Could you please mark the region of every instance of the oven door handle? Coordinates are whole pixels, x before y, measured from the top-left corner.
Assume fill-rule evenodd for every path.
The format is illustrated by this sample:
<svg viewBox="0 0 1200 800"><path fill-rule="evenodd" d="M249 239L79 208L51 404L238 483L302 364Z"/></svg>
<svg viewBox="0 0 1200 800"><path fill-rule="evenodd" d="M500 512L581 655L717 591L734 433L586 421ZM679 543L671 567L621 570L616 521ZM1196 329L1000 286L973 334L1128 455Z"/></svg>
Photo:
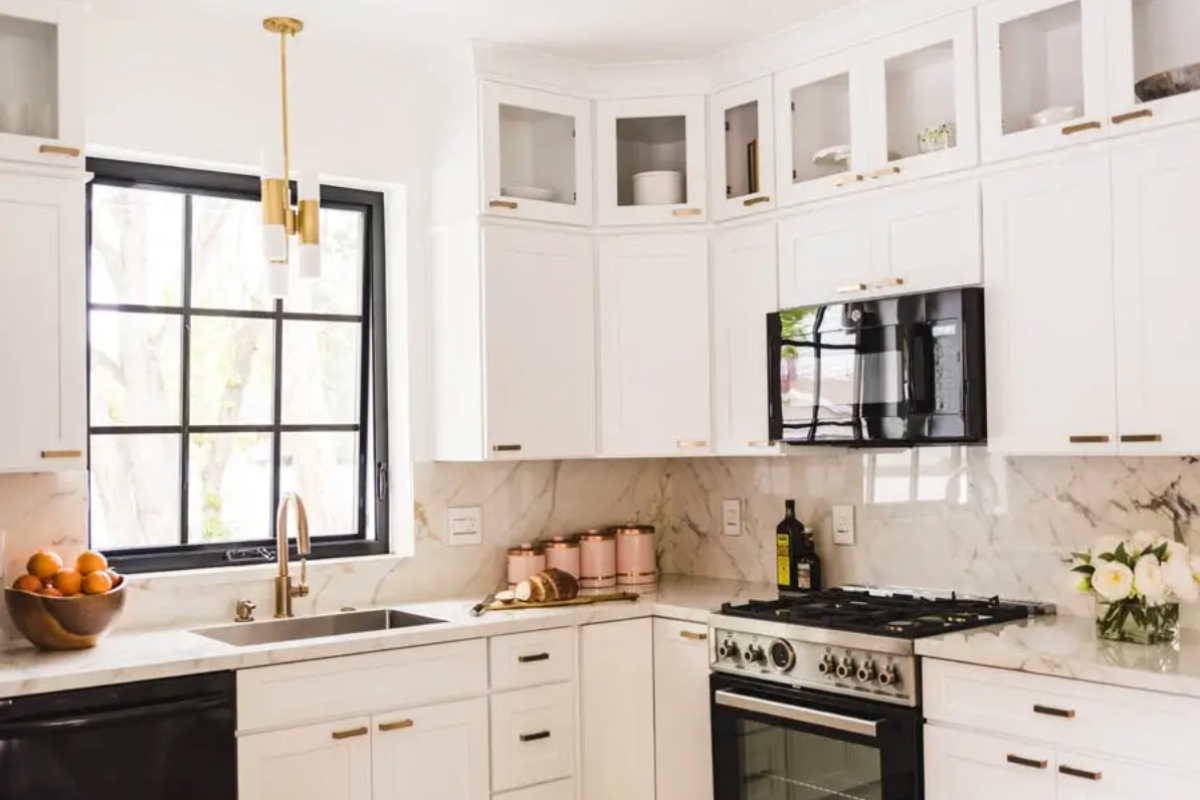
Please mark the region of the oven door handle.
<svg viewBox="0 0 1200 800"><path fill-rule="evenodd" d="M872 738L877 737L879 726L884 720L865 720L758 698L724 690L717 690L715 694L715 701L717 705L821 727Z"/></svg>

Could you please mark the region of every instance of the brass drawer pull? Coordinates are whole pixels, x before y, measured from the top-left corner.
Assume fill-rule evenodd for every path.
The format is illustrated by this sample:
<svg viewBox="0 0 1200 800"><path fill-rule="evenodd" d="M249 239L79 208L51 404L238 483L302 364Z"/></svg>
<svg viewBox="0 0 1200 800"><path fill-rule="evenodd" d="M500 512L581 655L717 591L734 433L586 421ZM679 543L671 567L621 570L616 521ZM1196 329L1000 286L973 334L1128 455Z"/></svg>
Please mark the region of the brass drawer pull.
<svg viewBox="0 0 1200 800"><path fill-rule="evenodd" d="M1006 759L1008 763L1019 766L1037 769L1046 769L1048 765L1047 760L1039 760L1024 758L1013 754L1009 754Z"/></svg>
<svg viewBox="0 0 1200 800"><path fill-rule="evenodd" d="M347 730L338 731L334 731L331 735L334 740L343 740L356 737L368 735L369 730L366 726Z"/></svg>
<svg viewBox="0 0 1200 800"><path fill-rule="evenodd" d="M527 734L521 734L519 737L520 741L523 743L551 738L551 731L542 731L537 733Z"/></svg>
<svg viewBox="0 0 1200 800"><path fill-rule="evenodd" d="M874 284L874 288L879 289L897 287L901 287L905 285L905 279L896 277L898 278L889 278L879 281Z"/></svg>
<svg viewBox="0 0 1200 800"><path fill-rule="evenodd" d="M522 445L516 444L507 444L503 445L499 445L493 446L492 450L499 453L506 452L520 452L522 449Z"/></svg>
<svg viewBox="0 0 1200 800"><path fill-rule="evenodd" d="M1074 719L1077 713L1073 710L1061 709L1035 704L1033 708L1034 713L1066 719Z"/></svg>
<svg viewBox="0 0 1200 800"><path fill-rule="evenodd" d="M389 723L382 723L378 725L378 729L382 732L388 732L406 729L414 727L415 723L414 719L405 719Z"/></svg>
<svg viewBox="0 0 1200 800"><path fill-rule="evenodd" d="M81 458L83 454L81 450L49 450L41 452L41 459L70 459Z"/></svg>
<svg viewBox="0 0 1200 800"><path fill-rule="evenodd" d="M1153 109L1144 109L1137 111L1118 115L1111 118L1114 125L1121 125L1134 120L1153 117L1154 113Z"/></svg>
<svg viewBox="0 0 1200 800"><path fill-rule="evenodd" d="M1063 136L1069 136L1092 130L1099 130L1103 127L1099 121L1093 121L1067 126L1062 129Z"/></svg>
<svg viewBox="0 0 1200 800"><path fill-rule="evenodd" d="M767 448L775 446L777 443L772 440L753 440L747 442L747 446L754 448Z"/></svg>
<svg viewBox="0 0 1200 800"><path fill-rule="evenodd" d="M900 174L901 172L901 167L893 165L877 171L867 174L867 177L873 180Z"/></svg>
<svg viewBox="0 0 1200 800"><path fill-rule="evenodd" d="M494 208L500 208L512 210L517 210L519 206L518 202L498 200L494 200L489 203L489 207Z"/></svg>
<svg viewBox="0 0 1200 800"><path fill-rule="evenodd" d="M1120 440L1123 443L1160 443L1164 440L1161 434L1139 434L1137 435L1121 435Z"/></svg>
<svg viewBox="0 0 1200 800"><path fill-rule="evenodd" d="M1106 435L1076 435L1069 438L1070 444L1105 444L1111 441L1110 437Z"/></svg>
<svg viewBox="0 0 1200 800"><path fill-rule="evenodd" d="M743 201L743 205L746 207L750 207L761 204L770 202L771 198L768 196L760 196L762 197L753 198Z"/></svg>
<svg viewBox="0 0 1200 800"><path fill-rule="evenodd" d="M684 630L680 632L680 637L690 641L705 641L708 637L708 633L698 633Z"/></svg>
<svg viewBox="0 0 1200 800"><path fill-rule="evenodd" d="M1094 781L1100 781L1102 778L1102 773L1098 771L1089 771L1077 769L1066 765L1060 765L1058 769L1059 773L1069 776Z"/></svg>
<svg viewBox="0 0 1200 800"><path fill-rule="evenodd" d="M39 153L55 155L62 155L72 157L79 157L81 154L81 149L57 145L43 144L39 146Z"/></svg>
<svg viewBox="0 0 1200 800"><path fill-rule="evenodd" d="M848 175L837 180L834 185L839 188L861 182L864 180L864 175L859 174Z"/></svg>
<svg viewBox="0 0 1200 800"><path fill-rule="evenodd" d="M849 293L865 291L869 288L866 283L855 283L852 284L841 286L836 289L836 293Z"/></svg>
<svg viewBox="0 0 1200 800"><path fill-rule="evenodd" d="M677 447L681 449L698 449L708 447L708 442L704 440L679 440L677 443Z"/></svg>
<svg viewBox="0 0 1200 800"><path fill-rule="evenodd" d="M673 210L672 214L676 217L691 217L703 215L703 209L697 208L682 208Z"/></svg>
<svg viewBox="0 0 1200 800"><path fill-rule="evenodd" d="M537 653L539 654L523 655L518 657L518 663L530 663L543 661L547 661L551 658L549 653Z"/></svg>

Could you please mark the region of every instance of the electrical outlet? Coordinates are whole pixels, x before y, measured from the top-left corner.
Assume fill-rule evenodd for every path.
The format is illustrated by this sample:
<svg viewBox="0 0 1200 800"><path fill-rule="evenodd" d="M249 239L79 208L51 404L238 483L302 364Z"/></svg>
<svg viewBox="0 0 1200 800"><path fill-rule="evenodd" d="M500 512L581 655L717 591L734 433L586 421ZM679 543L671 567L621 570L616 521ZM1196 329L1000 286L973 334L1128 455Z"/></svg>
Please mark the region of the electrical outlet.
<svg viewBox="0 0 1200 800"><path fill-rule="evenodd" d="M856 540L855 525L855 508L852 504L847 506L834 506L832 511L833 521L833 535L834 543L838 545L854 545Z"/></svg>
<svg viewBox="0 0 1200 800"><path fill-rule="evenodd" d="M728 499L723 501L722 505L723 521L723 531L725 535L736 537L742 535L741 502L739 499Z"/></svg>
<svg viewBox="0 0 1200 800"><path fill-rule="evenodd" d="M482 544L482 528L481 507L466 507L464 508L450 508L447 513L448 522L447 527L448 532L447 543L450 546L478 545Z"/></svg>

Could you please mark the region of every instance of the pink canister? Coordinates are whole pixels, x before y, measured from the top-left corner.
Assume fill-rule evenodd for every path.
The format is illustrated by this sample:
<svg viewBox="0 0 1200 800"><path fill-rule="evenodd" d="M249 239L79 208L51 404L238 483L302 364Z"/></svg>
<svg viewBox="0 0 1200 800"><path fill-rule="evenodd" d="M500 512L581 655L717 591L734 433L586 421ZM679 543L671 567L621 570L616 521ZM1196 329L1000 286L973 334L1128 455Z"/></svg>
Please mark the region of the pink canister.
<svg viewBox="0 0 1200 800"><path fill-rule="evenodd" d="M635 525L626 525L615 528L617 564L617 581L619 585L644 585L657 583L658 577L655 542L655 530L653 526Z"/></svg>
<svg viewBox="0 0 1200 800"><path fill-rule="evenodd" d="M543 571L546 567L546 558L543 552L530 544L524 544L519 547L508 550L507 573L509 588L513 589L521 582Z"/></svg>
<svg viewBox="0 0 1200 800"><path fill-rule="evenodd" d="M581 558L580 545L577 541L558 536L543 545L545 553L546 567L559 569L577 578L581 578Z"/></svg>
<svg viewBox="0 0 1200 800"><path fill-rule="evenodd" d="M591 530L579 536L580 550L580 589L594 589L611 588L616 585L616 542L613 534L597 530Z"/></svg>

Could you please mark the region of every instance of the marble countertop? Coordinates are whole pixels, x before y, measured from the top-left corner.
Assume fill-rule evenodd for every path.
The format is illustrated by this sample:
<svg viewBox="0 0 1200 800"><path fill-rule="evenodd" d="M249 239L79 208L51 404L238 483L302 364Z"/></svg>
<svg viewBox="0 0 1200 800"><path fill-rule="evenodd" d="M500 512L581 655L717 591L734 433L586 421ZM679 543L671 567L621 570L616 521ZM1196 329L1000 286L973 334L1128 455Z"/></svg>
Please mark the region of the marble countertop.
<svg viewBox="0 0 1200 800"><path fill-rule="evenodd" d="M1157 692L1200 697L1200 631L1184 630L1179 644L1171 646L1145 646L1100 640L1096 635L1094 621L1089 618L1063 616L1034 619L916 641L916 653L921 656Z"/></svg>
<svg viewBox="0 0 1200 800"><path fill-rule="evenodd" d="M62 653L42 653L27 645L0 651L0 698L224 670L231 670L523 632L556 627L658 616L705 624L709 614L724 602L777 597L775 587L727 580L666 576L654 591L645 593L637 602L616 602L577 607L489 612L475 619L468 612L480 598L456 599L385 606L446 620L442 623L421 627L243 647L229 645L180 629L117 633L101 641L95 649Z"/></svg>

